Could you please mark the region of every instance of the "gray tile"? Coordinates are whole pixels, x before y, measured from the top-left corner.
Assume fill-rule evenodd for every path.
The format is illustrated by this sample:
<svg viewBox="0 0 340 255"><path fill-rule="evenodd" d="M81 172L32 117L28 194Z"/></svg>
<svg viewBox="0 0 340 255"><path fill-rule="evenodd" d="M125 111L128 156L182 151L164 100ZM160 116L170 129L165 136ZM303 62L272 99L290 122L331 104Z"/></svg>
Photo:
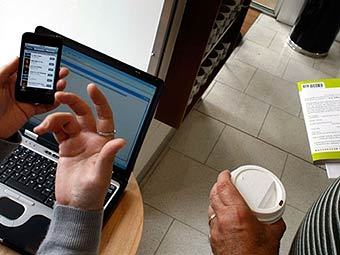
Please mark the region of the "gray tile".
<svg viewBox="0 0 340 255"><path fill-rule="evenodd" d="M327 179L327 175L325 171L311 164L304 161L293 156L289 155L286 164L282 177L282 181L285 187L287 194L287 204L306 212L311 207L314 201L318 198L331 182Z"/></svg>
<svg viewBox="0 0 340 255"><path fill-rule="evenodd" d="M298 52L293 50L289 47L287 43L289 38L289 35L285 35L283 34L277 33L272 41L270 46L269 47L270 49L275 51L281 55L285 55L296 60L297 61L302 63L311 67L313 67L314 62L314 58L309 57L299 53Z"/></svg>
<svg viewBox="0 0 340 255"><path fill-rule="evenodd" d="M340 42L338 41L334 41L329 51L329 54L327 55L331 55L335 56L340 57Z"/></svg>
<svg viewBox="0 0 340 255"><path fill-rule="evenodd" d="M304 117L302 109L299 114L299 118L303 120L304 120Z"/></svg>
<svg viewBox="0 0 340 255"><path fill-rule="evenodd" d="M217 82L212 90L206 98L201 104L198 110L225 123L229 124L246 132L256 136L260 129L269 107L270 106L254 98L244 94L236 90L223 85Z"/></svg>
<svg viewBox="0 0 340 255"><path fill-rule="evenodd" d="M254 23L256 24L252 25L248 32L246 33L245 38L258 44L265 47L269 47L274 37L277 32L264 26Z"/></svg>
<svg viewBox="0 0 340 255"><path fill-rule="evenodd" d="M331 76L318 70L308 66L296 60L292 59L290 59L286 70L283 76L283 78L289 81L296 82L298 82L304 80L311 80L316 79L327 78Z"/></svg>
<svg viewBox="0 0 340 255"><path fill-rule="evenodd" d="M205 99L209 93L213 88L216 82L216 79L212 82L211 83L205 91L201 97L196 103L193 108L194 109L198 109L200 105L201 104L203 99Z"/></svg>
<svg viewBox="0 0 340 255"><path fill-rule="evenodd" d="M270 170L279 177L281 176L286 158L287 153L286 153L255 138L230 127L226 127L221 136L213 151L209 157L207 163L207 165L219 170L229 169L234 170L239 166L249 164L262 166Z"/></svg>
<svg viewBox="0 0 340 255"><path fill-rule="evenodd" d="M172 254L181 255L207 255L212 254L209 242L207 236L177 221L175 221L160 246L156 254L157 255L174 255Z"/></svg>
<svg viewBox="0 0 340 255"><path fill-rule="evenodd" d="M159 164L167 154L170 148L167 144L164 149L157 155L156 153L156 157L157 157L152 163L149 168L146 169L145 173L142 173L145 175L143 175L137 179L141 191L146 184Z"/></svg>
<svg viewBox="0 0 340 255"><path fill-rule="evenodd" d="M144 205L144 221L142 238L140 243L137 254L142 255L153 255L156 251L160 244L162 239L165 235L171 224L174 219L158 211L147 205Z"/></svg>
<svg viewBox="0 0 340 255"><path fill-rule="evenodd" d="M311 156L308 141L305 125L303 120L274 107L272 107L269 112L265 121L259 137L269 143L285 150L308 161L311 161Z"/></svg>
<svg viewBox="0 0 340 255"><path fill-rule="evenodd" d="M300 106L299 96L297 88L295 84L279 78L261 70L257 70L249 85L248 89L246 90L246 94L253 96L270 104L288 112L294 115L298 116L301 107Z"/></svg>
<svg viewBox="0 0 340 255"><path fill-rule="evenodd" d="M187 157L180 153L170 150L153 174L142 190L144 201L148 204L173 217L203 232L208 234L209 230L207 222L207 210L209 203L209 196L210 190L217 178L218 173L214 170L195 161Z"/></svg>
<svg viewBox="0 0 340 255"><path fill-rule="evenodd" d="M255 72L256 68L252 66L242 62L236 59L232 59L227 61L218 74L216 78L216 81L218 81L223 84L225 84L238 90L243 91L247 88L248 85L250 80Z"/></svg>
<svg viewBox="0 0 340 255"><path fill-rule="evenodd" d="M289 57L280 54L274 51L252 42L246 39L242 44L240 48L234 58L243 62L280 77L282 76L286 68L288 63Z"/></svg>
<svg viewBox="0 0 340 255"><path fill-rule="evenodd" d="M224 124L203 114L198 112L194 110L190 113L177 131L169 146L203 163L205 162L208 156L222 131L225 126Z"/></svg>
<svg viewBox="0 0 340 255"><path fill-rule="evenodd" d="M287 255L289 252L292 243L296 233L305 215L306 214L292 207L287 205L283 216L287 228L281 241L280 251L280 255Z"/></svg>
<svg viewBox="0 0 340 255"><path fill-rule="evenodd" d="M328 74L332 76L333 77L339 77L340 75L340 43L336 42L334 42L331 48L327 57L321 59L317 59L314 66L315 68Z"/></svg>
<svg viewBox="0 0 340 255"><path fill-rule="evenodd" d="M337 57L334 59L330 57L327 57L327 59L317 59L315 62L314 68L326 73L332 77L339 77L340 75L340 61L339 57Z"/></svg>
<svg viewBox="0 0 340 255"><path fill-rule="evenodd" d="M274 18L270 16L263 14L262 13L258 19L257 18L256 24L271 29L280 33L281 34L288 36L289 33L291 29L291 27L285 24L279 22Z"/></svg>
<svg viewBox="0 0 340 255"><path fill-rule="evenodd" d="M158 125L156 129L150 134L148 136L144 141L141 149L141 153L139 154L134 168L134 172L135 176L139 179L143 175L144 170L149 166L154 159L154 155L159 153L163 150L174 134L175 129L163 123L158 121Z"/></svg>

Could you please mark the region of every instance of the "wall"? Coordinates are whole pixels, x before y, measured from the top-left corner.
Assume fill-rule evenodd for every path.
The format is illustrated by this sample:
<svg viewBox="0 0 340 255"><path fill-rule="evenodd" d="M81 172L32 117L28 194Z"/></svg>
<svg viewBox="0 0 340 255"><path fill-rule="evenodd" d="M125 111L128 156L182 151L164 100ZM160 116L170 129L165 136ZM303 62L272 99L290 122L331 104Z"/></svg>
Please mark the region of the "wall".
<svg viewBox="0 0 340 255"><path fill-rule="evenodd" d="M0 65L6 63L15 56L19 54L20 43L22 33L28 31L33 31L37 25L42 25L83 43L113 57L146 71L149 63L156 33L159 22L164 0L89 0L60 0L56 1L38 0L2 0L0 3L0 32L1 36Z"/></svg>

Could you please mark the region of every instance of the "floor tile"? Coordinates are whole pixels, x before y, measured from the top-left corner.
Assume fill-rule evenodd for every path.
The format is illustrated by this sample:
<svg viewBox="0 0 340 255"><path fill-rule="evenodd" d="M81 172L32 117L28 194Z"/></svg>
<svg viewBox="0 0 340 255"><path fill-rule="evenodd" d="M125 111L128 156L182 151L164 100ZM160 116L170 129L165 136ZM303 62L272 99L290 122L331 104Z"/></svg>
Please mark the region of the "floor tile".
<svg viewBox="0 0 340 255"><path fill-rule="evenodd" d="M330 77L331 76L327 74L308 66L300 62L293 59L290 59L286 70L283 76L283 78L289 81L296 82L298 82L304 80L308 80L326 78Z"/></svg>
<svg viewBox="0 0 340 255"><path fill-rule="evenodd" d="M174 219L158 211L147 205L144 205L144 221L142 239L139 245L137 255L153 255L159 246L162 240L170 226L173 220Z"/></svg>
<svg viewBox="0 0 340 255"><path fill-rule="evenodd" d="M340 57L340 43L339 41L335 41L335 43L334 41L329 51L329 54Z"/></svg>
<svg viewBox="0 0 340 255"><path fill-rule="evenodd" d="M282 149L306 160L311 162L311 156L308 141L305 125L303 120L274 107L272 107L265 121L259 137L263 140Z"/></svg>
<svg viewBox="0 0 340 255"><path fill-rule="evenodd" d="M249 40L258 44L265 47L269 47L274 37L277 32L268 28L265 27L265 26L254 24L245 35L245 39Z"/></svg>
<svg viewBox="0 0 340 255"><path fill-rule="evenodd" d="M286 164L283 174L281 178L286 190L287 194L287 204L306 212L307 212L312 205L314 201L318 198L331 182L328 180L326 172L324 170L304 161L293 156L289 155Z"/></svg>
<svg viewBox="0 0 340 255"><path fill-rule="evenodd" d="M156 254L157 255L207 255L212 254L209 242L207 236L175 220L169 231L160 246Z"/></svg>
<svg viewBox="0 0 340 255"><path fill-rule="evenodd" d="M289 47L287 43L289 38L289 35L285 35L283 34L277 33L274 38L269 47L271 49L277 52L281 55L285 55L311 67L313 67L313 66L315 59L312 58L304 55L293 50Z"/></svg>
<svg viewBox="0 0 340 255"><path fill-rule="evenodd" d="M339 77L340 75L340 59L339 57L335 57L331 56L324 59L319 59L315 61L315 63L314 68L319 70L323 72L328 74L333 77Z"/></svg>
<svg viewBox="0 0 340 255"><path fill-rule="evenodd" d="M270 106L254 98L244 94L234 89L228 87L217 82L212 90L201 104L198 110L219 120L242 130L248 133L256 136L260 129L269 107Z"/></svg>
<svg viewBox="0 0 340 255"><path fill-rule="evenodd" d="M240 48L235 57L237 59L241 61L277 76L281 77L285 70L286 69L289 58L274 51L252 42L248 40L244 40Z"/></svg>
<svg viewBox="0 0 340 255"><path fill-rule="evenodd" d="M279 22L274 18L267 15L261 14L257 21L257 25L260 25L278 32L287 36L292 28L289 26L285 24Z"/></svg>
<svg viewBox="0 0 340 255"><path fill-rule="evenodd" d="M201 113L194 110L190 113L177 131L173 139L170 144L170 147L185 154L192 158L204 163L208 157L212 149L225 126L224 124Z"/></svg>
<svg viewBox="0 0 340 255"><path fill-rule="evenodd" d="M163 159L167 154L170 149L170 148L167 144L163 150L157 155L157 154L154 156L158 157L152 163L147 170L141 177L137 179L140 189L142 190L152 175L155 170Z"/></svg>
<svg viewBox="0 0 340 255"><path fill-rule="evenodd" d="M216 78L216 81L218 81L223 84L225 84L238 90L243 91L246 89L250 81L256 70L256 68L252 66L235 59L232 59L227 61L218 74Z"/></svg>
<svg viewBox="0 0 340 255"><path fill-rule="evenodd" d="M303 111L301 110L299 114L299 118L302 119L304 119Z"/></svg>
<svg viewBox="0 0 340 255"><path fill-rule="evenodd" d="M171 216L207 234L208 234L207 214L207 210L209 203L209 196L210 190L217 178L218 173L214 170L195 161L187 157L180 153L170 150L153 174L142 190L142 192L145 203L150 205Z"/></svg>
<svg viewBox="0 0 340 255"><path fill-rule="evenodd" d="M157 155L161 152L172 137L175 131L173 128L161 122L158 121L154 124L158 127L152 127L155 129L150 133L149 133L143 143L141 150L139 154L133 171L135 175L139 180L139 177L143 175L144 170L148 168L146 167L151 164Z"/></svg>
<svg viewBox="0 0 340 255"><path fill-rule="evenodd" d="M340 43L338 42L334 42L331 48L327 57L319 59L316 60L315 63L314 67L319 70L324 72L334 77L339 77L340 75Z"/></svg>
<svg viewBox="0 0 340 255"><path fill-rule="evenodd" d="M260 100L264 101L269 104L277 107L294 115L298 116L301 107L300 105L299 96L297 88L295 84L287 81L275 76L261 70L257 70L250 83L246 91L246 94L253 96Z"/></svg>
<svg viewBox="0 0 340 255"><path fill-rule="evenodd" d="M231 127L226 127L214 149L208 159L207 164L208 165L218 170L222 170L226 169L233 170L242 165L250 164L253 165L259 165L264 167L271 171L279 177L281 176L286 158L287 153L284 152L257 139Z"/></svg>
<svg viewBox="0 0 340 255"><path fill-rule="evenodd" d="M206 97L213 88L216 82L216 77L215 80L212 82L211 83L205 91L201 97L196 103L193 108L194 109L198 109L203 99L207 98Z"/></svg>
<svg viewBox="0 0 340 255"><path fill-rule="evenodd" d="M287 255L289 252L291 245L302 220L303 220L305 214L298 210L292 207L287 205L283 216L287 228L283 237L281 240L280 253L280 255Z"/></svg>

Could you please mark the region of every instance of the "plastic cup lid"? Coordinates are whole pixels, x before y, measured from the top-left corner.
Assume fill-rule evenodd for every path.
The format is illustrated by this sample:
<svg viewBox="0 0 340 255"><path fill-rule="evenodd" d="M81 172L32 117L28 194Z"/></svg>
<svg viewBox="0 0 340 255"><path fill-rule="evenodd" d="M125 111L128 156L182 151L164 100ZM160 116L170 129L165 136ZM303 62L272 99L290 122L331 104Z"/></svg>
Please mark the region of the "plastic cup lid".
<svg viewBox="0 0 340 255"><path fill-rule="evenodd" d="M282 216L284 212L286 200L286 194L284 186L276 176L268 170L259 166L247 165L238 168L231 173L231 177L232 181L247 203L250 208L255 214L259 221L269 223L273 223L279 220Z"/></svg>

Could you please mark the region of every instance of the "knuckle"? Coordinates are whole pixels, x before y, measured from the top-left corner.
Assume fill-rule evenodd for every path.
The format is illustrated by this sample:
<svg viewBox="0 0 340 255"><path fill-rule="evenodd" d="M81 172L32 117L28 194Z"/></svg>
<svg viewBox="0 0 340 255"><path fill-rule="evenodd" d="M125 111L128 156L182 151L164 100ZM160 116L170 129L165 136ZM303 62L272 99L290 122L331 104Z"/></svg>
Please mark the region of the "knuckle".
<svg viewBox="0 0 340 255"><path fill-rule="evenodd" d="M214 233L212 233L210 238L210 242L213 244L214 244L218 243L219 239L218 241L218 235L217 235Z"/></svg>
<svg viewBox="0 0 340 255"><path fill-rule="evenodd" d="M250 213L249 209L248 209L244 207L233 207L233 213L234 219L238 220L240 222L246 222L249 218L251 214Z"/></svg>
<svg viewBox="0 0 340 255"><path fill-rule="evenodd" d="M226 184L223 182L218 182L216 186L217 193L221 193L225 191L224 190L226 189Z"/></svg>
<svg viewBox="0 0 340 255"><path fill-rule="evenodd" d="M219 220L219 224L222 228L237 229L244 225L245 224L249 223L251 219L251 213L247 208L236 206L231 206L223 216L218 219Z"/></svg>
<svg viewBox="0 0 340 255"><path fill-rule="evenodd" d="M69 113L65 113L65 117L71 120L75 120L74 115L73 114L68 112Z"/></svg>
<svg viewBox="0 0 340 255"><path fill-rule="evenodd" d="M212 228L210 231L210 243L213 244L214 244L218 243L221 237L221 235L218 231L217 228Z"/></svg>
<svg viewBox="0 0 340 255"><path fill-rule="evenodd" d="M212 188L210 192L210 197L209 195L211 201L212 199L216 194L216 183L215 183Z"/></svg>

